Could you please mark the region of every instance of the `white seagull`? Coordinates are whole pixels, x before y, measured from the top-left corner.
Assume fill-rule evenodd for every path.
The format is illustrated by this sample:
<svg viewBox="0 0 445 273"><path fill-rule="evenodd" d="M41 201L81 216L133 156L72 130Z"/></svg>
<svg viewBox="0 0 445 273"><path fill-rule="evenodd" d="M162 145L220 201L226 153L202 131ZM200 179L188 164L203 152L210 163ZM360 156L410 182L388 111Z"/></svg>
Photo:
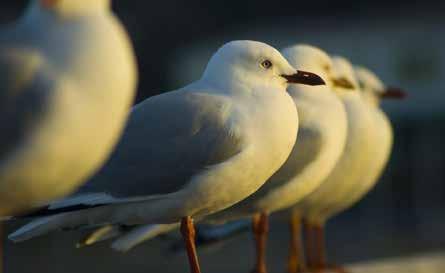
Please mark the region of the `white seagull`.
<svg viewBox="0 0 445 273"><path fill-rule="evenodd" d="M325 219L331 218L354 205L364 197L375 185L378 181L389 159L393 142L393 136L391 124L386 115L380 108L380 100L385 98L400 99L404 98L405 94L401 89L386 87L376 75L368 69L361 67L355 67L355 74L360 86L360 93L366 104L370 107L374 125L373 126L374 130L370 133L372 137L372 149L368 155L369 161L361 176L348 186L342 187L342 194L338 195L336 199L326 206L322 213ZM323 233L320 228L315 227L315 232L312 237L313 243L312 250L318 253L319 264L323 262L324 258L325 248Z"/></svg>
<svg viewBox="0 0 445 273"><path fill-rule="evenodd" d="M371 107L374 122L376 130L373 133L373 150L371 156L372 160L364 171L363 175L354 184L340 199L341 200L329 208L330 215L336 215L352 206L362 199L375 185L378 181L388 162L391 153L393 141L393 132L391 124L388 118L380 107L380 103L381 99L401 99L405 97L404 92L396 88L386 87L380 79L371 71L363 67L355 67L355 73L359 83L361 94L366 103Z"/></svg>
<svg viewBox="0 0 445 273"><path fill-rule="evenodd" d="M315 74L295 70L276 49L263 43L251 41L234 41L223 46L212 57L201 79L183 88L149 98L134 108L122 139L108 164L94 177L83 191L83 195L73 197L52 205L49 209L67 211L73 206L76 211L38 219L25 226L10 236L13 241L22 241L57 229L112 224L130 225L155 223L168 224L181 222L181 229L187 248L191 270L195 273L200 271L194 243L194 231L193 218L199 219L235 204L256 191L285 162L295 143L298 127L298 115L294 102L285 90L289 83L298 83L319 85L325 82ZM83 205L91 208L78 210Z"/></svg>
<svg viewBox="0 0 445 273"><path fill-rule="evenodd" d="M267 218L270 213L289 208L316 189L332 171L341 155L346 142L347 121L346 112L342 103L332 90L333 87L352 88L352 83L341 77L337 78L333 73L333 64L331 58L323 51L315 47L304 45L298 45L283 49L282 53L293 66L314 72L321 76L328 85L322 86L315 86L295 85L289 86L288 91L298 109L299 117L299 129L298 138L291 154L283 166L255 193L241 202L225 210L208 217L207 221L223 222L253 216L253 229L257 247L256 272L265 272L265 252L267 236ZM295 214L291 219L291 224L295 228L296 220ZM296 260L294 256L291 267L296 267Z"/></svg>
<svg viewBox="0 0 445 273"><path fill-rule="evenodd" d="M0 217L16 215L64 197L75 191L102 166L117 142L129 113L135 92L137 80L136 63L131 44L124 29L111 10L109 0L34 0L20 19L12 24L4 27L0 31Z"/></svg>
<svg viewBox="0 0 445 273"><path fill-rule="evenodd" d="M361 179L372 159L375 130L376 130L373 117L373 112L370 106L362 99L352 66L346 59L339 57L334 57L334 69L337 75L341 75L353 83L354 87L352 90L345 90L341 88L334 88L344 105L347 113L348 127L346 145L342 155L334 169L325 181L322 182L320 187L293 207L294 214L301 215L305 218L307 225L307 255L309 269L314 270L322 270L331 269L342 272L342 268L331 265L327 265L325 259L323 242L324 242L323 234L325 223L331 215L329 210L341 201L345 193L354 186L357 181Z"/></svg>

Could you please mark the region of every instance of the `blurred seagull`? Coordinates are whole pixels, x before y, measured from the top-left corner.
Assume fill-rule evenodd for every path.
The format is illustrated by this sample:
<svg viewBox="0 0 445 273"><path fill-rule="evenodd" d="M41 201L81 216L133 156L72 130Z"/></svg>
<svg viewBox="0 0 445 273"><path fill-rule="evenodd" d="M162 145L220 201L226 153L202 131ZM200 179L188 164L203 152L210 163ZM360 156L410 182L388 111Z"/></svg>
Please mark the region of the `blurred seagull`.
<svg viewBox="0 0 445 273"><path fill-rule="evenodd" d="M319 49L308 45L297 45L283 50L283 54L292 66L312 71L323 77L328 86L290 85L288 91L297 107L299 115L299 129L298 138L291 154L284 165L255 193L241 202L225 210L208 217L207 221L221 222L248 217L259 213L268 214L291 206L316 188L329 174L334 167L342 152L345 144L347 127L345 109L338 97L332 91L332 86L341 86L347 88L352 88L352 83L348 83L346 79L337 78L333 75L332 60L326 53ZM97 231L85 239L82 245L86 245L120 235L120 238L113 243L112 248L122 251L127 251L143 241L147 240L176 228L176 225L148 225L144 227L138 227L129 232L117 233L118 227L112 229L108 227ZM258 246L256 272L264 272L266 267L264 259L267 227L257 227L259 218L257 215L254 228L257 232ZM245 226L231 223L226 226L234 232ZM267 224L266 220L260 223ZM295 227L295 221L291 222ZM297 259L291 259L295 263Z"/></svg>
<svg viewBox="0 0 445 273"><path fill-rule="evenodd" d="M354 205L364 197L373 187L378 181L384 168L387 164L391 150L393 141L393 136L390 122L383 111L379 107L381 98L390 98L399 99L404 98L405 93L399 89L386 87L374 73L363 67L355 67L355 75L360 86L359 90L363 101L367 104L371 112L374 130L370 131L372 149L368 153L368 162L361 174L356 180L343 184L339 189L335 198L331 198L329 203L325 203L324 208L319 213L325 219L331 218ZM313 251L313 260L318 260L315 264L322 265L325 259L325 247L323 230L321 226L309 224L309 233L312 238L309 239L310 247ZM345 62L339 59L338 62Z"/></svg>
<svg viewBox="0 0 445 273"><path fill-rule="evenodd" d="M364 171L363 175L346 191L339 201L329 207L329 211L330 215L336 215L352 206L363 198L374 186L378 181L389 159L391 153L393 141L393 133L391 124L387 116L380 108L380 99L401 99L405 96L404 92L396 88L386 87L378 77L371 71L363 67L355 67L355 74L360 85L360 92L365 102L371 107L375 131L373 133L373 148L371 156L372 160Z"/></svg>
<svg viewBox="0 0 445 273"><path fill-rule="evenodd" d="M130 42L124 29L110 9L110 0L33 0L23 16L16 22L0 29L0 217L16 215L43 205L72 193L97 171L108 157L122 132L134 97L137 80L136 62Z"/></svg>
<svg viewBox="0 0 445 273"><path fill-rule="evenodd" d="M323 181L320 187L293 207L294 214L302 215L307 225L306 243L307 245L306 254L309 269L315 271L332 270L340 272L344 272L343 268L332 265L327 265L324 251L324 227L327 220L330 216L329 209L337 204L344 197L344 193L362 178L372 160L372 153L375 148L374 145L375 126L371 107L362 99L359 89L358 83L355 77L352 65L345 59L341 57L333 57L335 74L346 78L350 82L352 82L354 87L352 91L341 88L333 88L344 104L347 113L348 127L346 145L342 155L334 169L325 181Z"/></svg>
<svg viewBox="0 0 445 273"><path fill-rule="evenodd" d="M355 73L360 85L361 95L366 104L370 107L372 116L374 129L371 133L372 139L371 150L369 154L370 159L363 171L362 175L347 187L343 187L342 193L335 200L325 207L322 213L325 219L331 218L351 207L363 198L375 185L378 181L389 159L391 152L393 140L392 126L386 115L380 108L380 100L385 98L396 99L404 99L405 93L399 89L395 88L386 87L374 73L367 69L362 67L355 67ZM323 233L315 232L315 241L319 241L313 247L318 248L317 252L323 254L319 256L323 262L324 244Z"/></svg>
<svg viewBox="0 0 445 273"><path fill-rule="evenodd" d="M195 233L193 219L199 219L233 205L256 191L285 162L295 143L298 127L298 115L294 102L285 90L290 82L313 85L323 85L324 81L315 74L295 70L277 50L263 43L251 41L234 41L223 46L212 57L201 79L183 88L149 98L134 108L122 139L108 164L93 178L80 195L52 204L48 210L65 212L35 220L9 236L13 241L21 241L59 229L112 224L121 225L131 225L155 223L170 224L181 222L181 229L187 249L191 271L195 273L200 272L194 241ZM67 212L72 207L75 211Z"/></svg>

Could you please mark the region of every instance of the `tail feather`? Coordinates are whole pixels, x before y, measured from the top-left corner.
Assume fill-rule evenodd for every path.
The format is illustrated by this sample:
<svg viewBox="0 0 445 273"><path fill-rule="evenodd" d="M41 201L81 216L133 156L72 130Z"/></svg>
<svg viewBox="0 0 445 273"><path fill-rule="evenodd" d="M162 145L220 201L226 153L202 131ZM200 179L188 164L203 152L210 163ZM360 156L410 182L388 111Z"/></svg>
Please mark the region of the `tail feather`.
<svg viewBox="0 0 445 273"><path fill-rule="evenodd" d="M77 195L57 201L52 203L49 207L50 210L55 210L69 207L79 205L88 205L92 206L96 205L105 204L112 202L114 199L112 196L104 193L89 193L87 194Z"/></svg>
<svg viewBox="0 0 445 273"><path fill-rule="evenodd" d="M47 206L39 209L29 214L23 215L17 218L25 218L42 217L61 214L63 213L76 212L83 210L93 209L99 207L104 207L108 205L126 204L133 203L148 201L158 198L157 196L146 196L123 198L118 198L113 196L106 193L86 193L76 195L54 202Z"/></svg>
<svg viewBox="0 0 445 273"><path fill-rule="evenodd" d="M77 243L76 247L81 248L93 245L94 244L114 238L124 233L120 226L107 225L96 230L85 238Z"/></svg>
<svg viewBox="0 0 445 273"><path fill-rule="evenodd" d="M20 242L44 235L51 232L61 230L70 230L84 228L102 227L108 225L125 226L137 224L141 222L138 214L141 203L146 203L159 199L161 196L132 197L128 198L115 198L106 194L84 194L86 195L76 196L51 205L44 209L43 214L33 216L37 218L8 236L9 239L15 242ZM170 224L166 225L157 225L143 226L135 229L125 234L113 244L113 248L119 251L126 251L130 249L141 242L152 238L176 228L180 224ZM103 230L98 233L93 233L91 238L87 238L79 244L82 246L86 243L89 244L119 235L124 231L115 232L112 228L111 230ZM156 215L158 212L155 207L148 210L144 210L144 214L149 215ZM152 217L156 220L156 216ZM145 220L149 222L152 220Z"/></svg>
<svg viewBox="0 0 445 273"><path fill-rule="evenodd" d="M126 252L130 250L140 244L151 239L179 228L179 222L174 224L166 224L148 225L140 226L136 228L122 236L118 239L112 244L112 248L117 251L122 252Z"/></svg>
<svg viewBox="0 0 445 273"><path fill-rule="evenodd" d="M44 217L38 218L27 224L8 236L8 238L14 242L22 242L37 237L42 236L54 231L61 230L72 230L87 227L96 227L108 224L108 222L102 221L109 211L107 206L88 210L83 210L69 213L65 213Z"/></svg>
<svg viewBox="0 0 445 273"><path fill-rule="evenodd" d="M24 241L38 236L43 235L50 231L51 227L55 225L59 220L60 216L49 216L51 217L46 217L35 220L24 226L8 236L8 239L16 243Z"/></svg>
<svg viewBox="0 0 445 273"><path fill-rule="evenodd" d="M137 227L123 235L112 244L113 249L120 252L127 252L143 242L150 240L163 234L165 234L179 228L179 223L169 224L147 225ZM220 243L235 236L240 233L244 232L250 228L251 224L251 220L240 220L238 221L234 221L223 225L215 226L206 226L202 225L198 226L197 235L197 245L199 246L206 247L218 243Z"/></svg>

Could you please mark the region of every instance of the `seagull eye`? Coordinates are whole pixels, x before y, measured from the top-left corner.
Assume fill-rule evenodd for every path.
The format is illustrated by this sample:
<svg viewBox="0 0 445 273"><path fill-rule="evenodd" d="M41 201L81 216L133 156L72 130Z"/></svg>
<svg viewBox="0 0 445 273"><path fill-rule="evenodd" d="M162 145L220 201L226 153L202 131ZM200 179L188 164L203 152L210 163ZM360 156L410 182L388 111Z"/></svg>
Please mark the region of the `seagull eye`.
<svg viewBox="0 0 445 273"><path fill-rule="evenodd" d="M264 60L261 64L262 67L266 69L269 69L273 66L271 61L267 60Z"/></svg>
<svg viewBox="0 0 445 273"><path fill-rule="evenodd" d="M330 72L331 70L331 66L330 65L326 65L323 67L326 72Z"/></svg>

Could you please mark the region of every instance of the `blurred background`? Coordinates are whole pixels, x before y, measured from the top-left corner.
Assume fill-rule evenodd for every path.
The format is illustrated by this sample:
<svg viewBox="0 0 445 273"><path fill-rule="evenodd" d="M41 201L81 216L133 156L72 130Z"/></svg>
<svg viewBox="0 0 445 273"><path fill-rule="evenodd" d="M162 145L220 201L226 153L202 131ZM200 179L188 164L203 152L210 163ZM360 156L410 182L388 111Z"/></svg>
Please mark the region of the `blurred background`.
<svg viewBox="0 0 445 273"><path fill-rule="evenodd" d="M209 58L223 43L237 39L261 40L279 48L298 43L314 44L333 54L342 55L373 70L389 85L402 87L409 92L409 100L384 104L385 110L391 118L395 132L395 142L390 163L377 187L353 208L329 222L327 234L329 257L338 263L372 261L379 258L412 255L440 251L445 248L445 129L445 2L369 0L304 1L228 0L224 1L170 0L156 1L114 0L114 9L130 32L139 60L141 78L138 95L138 100L176 88L199 78ZM106 243L87 249L75 249L75 243L82 236L78 233L61 233L18 245L5 242L5 272L123 272L188 272L185 254L166 256L166 244L159 240L148 243L124 255L112 252ZM253 261L253 249L250 234L243 234L217 250L200 252L203 272L247 272ZM288 238L286 218L277 214L272 221L269 256L271 272L284 272ZM0 1L0 23L6 23L18 17L25 7L28 0ZM10 223L6 228L8 233L18 227L19 223Z"/></svg>

